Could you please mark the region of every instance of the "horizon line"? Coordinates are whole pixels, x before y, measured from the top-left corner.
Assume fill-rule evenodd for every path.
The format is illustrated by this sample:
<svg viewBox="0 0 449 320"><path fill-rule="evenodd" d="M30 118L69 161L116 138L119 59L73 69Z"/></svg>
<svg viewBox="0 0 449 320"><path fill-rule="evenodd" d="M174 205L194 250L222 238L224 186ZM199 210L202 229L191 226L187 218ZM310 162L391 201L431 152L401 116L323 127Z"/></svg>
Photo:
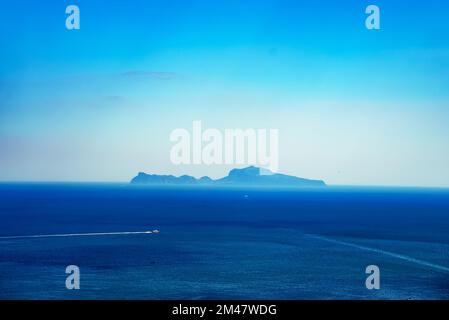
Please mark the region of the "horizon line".
<svg viewBox="0 0 449 320"><path fill-rule="evenodd" d="M98 184L107 185L105 184L116 185L120 184L123 185L129 185L135 187L172 187L174 186L184 188L214 188L218 187L225 188L230 186L214 186L206 185L208 186L196 185L181 185L159 184L150 184L146 185L144 184L136 185L131 183L131 180L127 181L87 181L79 180L80 181L69 180L64 181L50 180L0 180L0 185L13 184L84 184L89 184L93 185ZM449 185L445 186L431 186L409 185L402 185L362 184L326 184L325 187L358 188L392 188L415 189L449 189ZM308 188L315 189L312 187L294 187L276 188L263 186L259 186L267 189L310 189ZM249 187L257 188L258 186L254 185Z"/></svg>

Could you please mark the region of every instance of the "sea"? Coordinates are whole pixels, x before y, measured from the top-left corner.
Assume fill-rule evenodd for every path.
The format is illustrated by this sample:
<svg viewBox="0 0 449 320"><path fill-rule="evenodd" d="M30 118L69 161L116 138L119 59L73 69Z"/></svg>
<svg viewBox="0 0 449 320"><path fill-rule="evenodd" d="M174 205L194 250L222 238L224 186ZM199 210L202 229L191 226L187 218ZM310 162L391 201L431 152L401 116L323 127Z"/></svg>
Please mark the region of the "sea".
<svg viewBox="0 0 449 320"><path fill-rule="evenodd" d="M449 189L349 187L333 187L302 189L257 189L186 187L152 187L123 184L1 183L0 188L0 299L192 299L287 299L291 300L368 299L408 300L449 299ZM66 267L75 264L79 269L79 290L68 290ZM366 288L368 266L378 266L379 289Z"/></svg>

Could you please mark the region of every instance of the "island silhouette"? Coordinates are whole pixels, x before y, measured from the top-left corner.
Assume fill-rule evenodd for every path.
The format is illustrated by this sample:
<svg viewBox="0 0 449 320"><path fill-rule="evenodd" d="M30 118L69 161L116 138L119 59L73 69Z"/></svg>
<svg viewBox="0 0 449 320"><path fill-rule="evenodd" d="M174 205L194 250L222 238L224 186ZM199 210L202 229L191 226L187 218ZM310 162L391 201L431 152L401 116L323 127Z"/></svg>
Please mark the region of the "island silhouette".
<svg viewBox="0 0 449 320"><path fill-rule="evenodd" d="M278 173L274 173L266 169L251 166L240 169L232 169L226 177L214 180L207 176L198 179L188 175L183 175L178 177L171 175L164 175L148 174L141 172L131 180L131 184L150 185L184 185L213 186L244 186L267 187L326 187L325 181L307 179Z"/></svg>

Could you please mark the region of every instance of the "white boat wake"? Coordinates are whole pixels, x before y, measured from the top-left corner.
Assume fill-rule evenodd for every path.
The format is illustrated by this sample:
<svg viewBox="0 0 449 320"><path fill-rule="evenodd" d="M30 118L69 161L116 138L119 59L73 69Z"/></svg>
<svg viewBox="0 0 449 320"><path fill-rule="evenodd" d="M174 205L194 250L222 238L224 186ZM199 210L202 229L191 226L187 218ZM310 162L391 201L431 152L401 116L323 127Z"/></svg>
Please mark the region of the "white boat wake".
<svg viewBox="0 0 449 320"><path fill-rule="evenodd" d="M408 256L392 252L356 244L338 240L333 239L321 236L308 234L307 236L332 243L354 248L361 250L382 254L388 256L399 259L416 264L422 266L428 267L436 270L445 272L449 272L449 268L444 266L418 259Z"/></svg>
<svg viewBox="0 0 449 320"><path fill-rule="evenodd" d="M115 232L107 232L85 233L81 233L59 234L49 234L33 235L11 236L4 236L0 237L0 240L27 239L43 238L64 237L76 237L97 236L101 236L124 235L128 235L151 234L155 234L159 233L159 230L153 230L151 231L137 231Z"/></svg>

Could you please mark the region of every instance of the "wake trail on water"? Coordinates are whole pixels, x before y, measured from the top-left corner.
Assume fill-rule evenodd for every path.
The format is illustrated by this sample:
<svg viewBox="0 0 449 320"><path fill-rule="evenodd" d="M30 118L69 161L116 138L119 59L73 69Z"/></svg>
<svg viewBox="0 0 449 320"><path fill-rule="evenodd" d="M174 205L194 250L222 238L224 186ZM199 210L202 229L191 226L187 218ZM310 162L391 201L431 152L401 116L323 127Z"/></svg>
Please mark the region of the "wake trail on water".
<svg viewBox="0 0 449 320"><path fill-rule="evenodd" d="M355 248L361 250L377 253L387 256L399 259L416 264L422 266L449 273L449 268L444 266L422 260L418 259L405 255L383 250L356 244L339 240L329 238L321 236L308 234L309 237L340 245Z"/></svg>
<svg viewBox="0 0 449 320"><path fill-rule="evenodd" d="M106 232L84 233L78 233L56 234L48 234L32 235L10 236L0 236L0 240L4 240L25 239L48 238L65 237L79 237L96 236L100 236L123 235L131 235L148 234L159 233L158 229L151 231L135 231L113 232Z"/></svg>

